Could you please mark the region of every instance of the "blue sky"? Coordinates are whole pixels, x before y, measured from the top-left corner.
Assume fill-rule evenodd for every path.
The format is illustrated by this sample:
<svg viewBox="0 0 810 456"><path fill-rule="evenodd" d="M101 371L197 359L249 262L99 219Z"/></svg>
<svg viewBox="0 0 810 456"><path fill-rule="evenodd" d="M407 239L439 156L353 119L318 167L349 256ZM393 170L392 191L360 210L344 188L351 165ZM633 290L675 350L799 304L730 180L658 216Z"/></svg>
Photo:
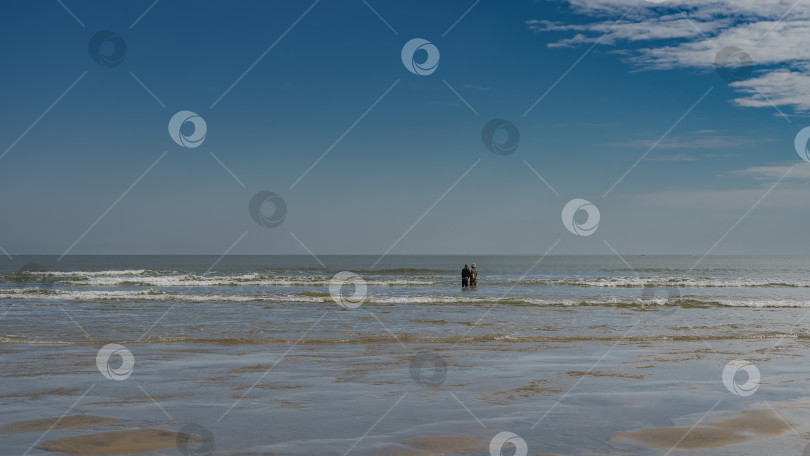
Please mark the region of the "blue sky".
<svg viewBox="0 0 810 456"><path fill-rule="evenodd" d="M810 85L802 43L810 8L791 1L673 0L658 4L637 0L481 2L313 1L198 2L182 1L82 2L4 1L0 21L4 42L0 142L0 246L10 254L87 254L222 253L237 241L232 253L279 254L306 253L296 237L315 253L542 253L557 243L553 253L681 253L711 253L810 254L806 239L808 170L793 149L795 134L809 123ZM426 77L410 73L401 62L400 49L412 38L425 38L441 51L437 70ZM208 135L198 148L181 148L168 135L169 118L184 109L204 117ZM481 129L493 118L507 119L520 130L520 145L512 155L492 155L481 142ZM257 225L247 211L252 195L267 190L283 196L289 210L283 224L272 229ZM560 219L563 205L579 197L599 207L600 225L590 237L568 232ZM737 46L750 55L755 67L749 79L729 83L714 71L715 55L725 46ZM128 45L123 63L112 68L99 65L89 56L88 41L101 29L117 33ZM551 185L542 183L527 163Z"/></svg>

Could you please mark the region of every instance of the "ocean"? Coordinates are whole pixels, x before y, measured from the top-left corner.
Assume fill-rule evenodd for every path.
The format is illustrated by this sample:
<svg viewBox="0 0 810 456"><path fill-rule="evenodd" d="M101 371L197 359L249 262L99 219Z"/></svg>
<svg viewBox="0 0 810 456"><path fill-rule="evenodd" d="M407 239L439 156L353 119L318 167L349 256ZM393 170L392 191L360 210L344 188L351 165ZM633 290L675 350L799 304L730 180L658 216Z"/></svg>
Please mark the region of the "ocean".
<svg viewBox="0 0 810 456"><path fill-rule="evenodd" d="M377 256L120 256L16 257L0 266L0 426L5 454L83 454L63 441L111 432L156 429L204 435L186 454L342 454L373 455L485 454L503 443L503 454L530 454L663 454L669 446L704 454L802 454L810 428L804 425L809 375L805 360L810 339L810 257L696 256L389 256L377 264ZM14 423L64 416L103 416L117 421L89 426L44 426L24 432L11 432ZM717 437L726 419L729 434L747 419L762 424L724 439L706 437L700 427L712 422ZM479 265L478 288L461 289L460 272L465 263ZM169 448L121 447L130 454L179 454L174 444Z"/></svg>

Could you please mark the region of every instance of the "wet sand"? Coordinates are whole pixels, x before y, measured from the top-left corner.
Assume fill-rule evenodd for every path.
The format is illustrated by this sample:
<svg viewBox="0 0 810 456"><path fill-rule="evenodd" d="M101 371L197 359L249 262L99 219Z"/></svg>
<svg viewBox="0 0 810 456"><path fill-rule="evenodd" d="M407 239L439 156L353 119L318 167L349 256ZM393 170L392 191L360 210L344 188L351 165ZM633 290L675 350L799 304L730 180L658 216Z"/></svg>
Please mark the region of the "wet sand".
<svg viewBox="0 0 810 456"><path fill-rule="evenodd" d="M116 431L92 434L53 440L41 444L36 448L48 451L69 453L79 455L128 454L139 452L172 448L178 446L178 438L187 439L193 443L196 439L188 434L155 429L138 429L140 430Z"/></svg>
<svg viewBox="0 0 810 456"><path fill-rule="evenodd" d="M610 442L637 444L650 448L669 449L699 449L714 448L768 439L781 436L791 431L793 427L772 410L750 410L740 412L729 418L713 421L704 421L692 427L683 427L677 426L652 428L618 432L611 437Z"/></svg>
<svg viewBox="0 0 810 456"><path fill-rule="evenodd" d="M500 431L514 432L526 441L530 455L618 454L640 456L674 447L696 456L720 456L801 454L810 434L810 400L806 387L810 377L802 360L810 351L810 338L752 337L748 339L671 340L645 334L690 333L683 316L656 319L656 313L594 308L579 316L599 323L594 329L580 322L582 336L566 341L525 342L507 337L500 341L464 340L458 346L412 343L398 322L414 319L407 309L374 308L374 314L403 339L403 345L379 337L375 342L325 343L337 324L364 326L378 321L366 314L331 314L301 342L248 344L141 342L127 344L136 358L136 370L123 382L105 378L95 364L99 344L9 345L2 357L11 372L27 370L24 382L15 377L0 378L0 423L5 454L22 454L38 441L28 456L46 456L51 452L82 455L105 454L177 454L177 437L187 423L202 426L215 437L215 454L301 456L317 455L358 456L488 455L490 439ZM758 366L762 374L761 386L752 398L735 395L722 384L723 367L732 359L746 359ZM438 387L416 382L410 360L422 353L434 353L446 363L446 377ZM583 310L521 309L507 311L535 321L570 318ZM687 321L699 332L701 322L715 322L725 315L709 308ZM751 310L748 322L760 322L771 314ZM512 326L492 320L491 324L507 335ZM605 330L602 321L611 320L615 326ZM648 319L627 333L640 317ZM63 367L54 368L52 360L62 360ZM431 378L433 372L427 369L422 378Z"/></svg>
<svg viewBox="0 0 810 456"><path fill-rule="evenodd" d="M6 391L17 396L31 393L32 399L20 403L10 397L2 415L9 453L21 454L48 430L35 451L83 455L106 454L138 454L159 449L174 452L184 423L197 423L210 430L217 440L215 454L278 455L343 454L380 419L384 418L355 447L350 456L430 456L446 454L487 454L489 441L500 430L514 432L527 441L530 455L608 454L644 455L652 449L692 450L695 455L751 455L775 448L770 454L785 454L784 447L801 450L810 427L810 401L803 387L809 376L796 359L807 350L804 342L785 342L784 349L754 358L758 345L739 346L736 341L714 344L717 351L700 351L706 344L662 341L639 344L625 339L593 369L589 370L611 346L596 341L545 345L499 343L462 345L455 350L436 351L448 364L448 379L438 387L417 386L409 371L409 357L398 344L321 347L300 345L269 372L268 368L289 346L270 347L142 344L131 347L141 358L166 360L143 366L129 381L100 383L98 370L91 364L75 385L97 385L67 416L58 419L79 397L36 394L64 383L64 376L44 377L24 389L22 385ZM718 376L725 361L747 355L762 367L764 380L754 399L738 397L726 390ZM84 353L93 362L94 349L76 346L42 347L42 351L70 358ZM219 422L219 418L244 394L244 398ZM549 409L549 415L535 429L530 428ZM720 398L722 402L701 420ZM31 347L20 356L32 357ZM583 439L582 428L591 429Z"/></svg>

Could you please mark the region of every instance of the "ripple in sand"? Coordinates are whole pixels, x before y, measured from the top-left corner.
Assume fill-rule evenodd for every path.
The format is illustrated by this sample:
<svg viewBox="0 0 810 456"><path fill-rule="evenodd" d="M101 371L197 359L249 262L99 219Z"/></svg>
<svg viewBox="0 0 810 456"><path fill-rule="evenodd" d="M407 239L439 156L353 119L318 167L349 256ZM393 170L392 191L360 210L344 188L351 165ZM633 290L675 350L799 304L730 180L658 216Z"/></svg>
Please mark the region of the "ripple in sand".
<svg viewBox="0 0 810 456"><path fill-rule="evenodd" d="M107 425L120 420L113 418L89 415L75 415L70 416L39 419L10 423L0 427L0 434L12 434L46 430L50 429L55 430L62 430L98 426Z"/></svg>
<svg viewBox="0 0 810 456"><path fill-rule="evenodd" d="M741 411L730 418L721 420L704 422L690 431L690 427L661 427L619 432L610 437L611 442L632 444L644 446L650 448L671 449L702 449L719 447L767 439L784 435L792 429L790 425L781 419L777 414L770 410Z"/></svg>

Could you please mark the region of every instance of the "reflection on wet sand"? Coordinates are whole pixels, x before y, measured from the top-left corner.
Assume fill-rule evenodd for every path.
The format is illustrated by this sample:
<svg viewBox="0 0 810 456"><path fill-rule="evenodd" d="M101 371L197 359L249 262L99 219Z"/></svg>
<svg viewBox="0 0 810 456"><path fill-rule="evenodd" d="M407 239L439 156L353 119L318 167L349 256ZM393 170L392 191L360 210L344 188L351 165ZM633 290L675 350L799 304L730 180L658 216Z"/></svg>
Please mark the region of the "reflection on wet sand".
<svg viewBox="0 0 810 456"><path fill-rule="evenodd" d="M789 432L793 428L776 413L770 410L753 410L740 412L729 418L713 421L705 421L693 428L677 426L652 428L619 432L610 437L611 442L641 445L650 448L671 449L701 449L719 447L778 437Z"/></svg>
<svg viewBox="0 0 810 456"><path fill-rule="evenodd" d="M69 453L79 455L123 454L172 448L177 447L178 437L193 442L198 439L194 436L188 434L156 429L141 429L137 430L106 432L47 441L36 448L49 451Z"/></svg>

